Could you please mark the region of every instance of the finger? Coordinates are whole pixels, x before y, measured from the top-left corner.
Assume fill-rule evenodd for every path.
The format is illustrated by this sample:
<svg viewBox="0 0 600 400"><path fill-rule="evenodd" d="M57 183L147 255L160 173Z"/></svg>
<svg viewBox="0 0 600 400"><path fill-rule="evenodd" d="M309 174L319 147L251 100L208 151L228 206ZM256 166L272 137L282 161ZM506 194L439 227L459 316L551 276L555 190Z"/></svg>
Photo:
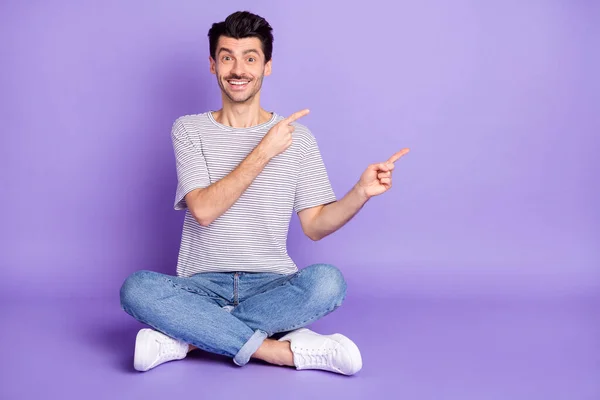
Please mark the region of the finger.
<svg viewBox="0 0 600 400"><path fill-rule="evenodd" d="M390 178L391 176L391 172L389 171L387 172L382 172L378 173L378 179L386 178Z"/></svg>
<svg viewBox="0 0 600 400"><path fill-rule="evenodd" d="M373 168L376 170L382 171L386 172L391 170L390 165L387 163L379 163L377 164L373 164Z"/></svg>
<svg viewBox="0 0 600 400"><path fill-rule="evenodd" d="M388 159L388 162L394 163L395 162L401 157L408 153L410 150L409 148L405 148L396 153Z"/></svg>
<svg viewBox="0 0 600 400"><path fill-rule="evenodd" d="M288 124L289 124L297 120L302 117L306 116L310 111L307 109L305 109L294 113L288 117L284 119L285 123Z"/></svg>
<svg viewBox="0 0 600 400"><path fill-rule="evenodd" d="M391 184L391 178L381 178L380 181L381 184L389 184L387 185Z"/></svg>

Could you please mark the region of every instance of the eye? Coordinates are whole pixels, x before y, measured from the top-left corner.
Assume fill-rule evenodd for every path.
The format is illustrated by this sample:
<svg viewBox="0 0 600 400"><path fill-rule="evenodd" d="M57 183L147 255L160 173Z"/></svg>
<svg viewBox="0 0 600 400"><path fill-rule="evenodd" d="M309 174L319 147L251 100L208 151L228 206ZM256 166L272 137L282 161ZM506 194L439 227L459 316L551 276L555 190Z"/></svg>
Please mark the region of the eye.
<svg viewBox="0 0 600 400"><path fill-rule="evenodd" d="M231 59L231 57L229 56L225 56L221 59L224 61L230 61Z"/></svg>
<svg viewBox="0 0 600 400"><path fill-rule="evenodd" d="M257 60L253 57L251 57L247 60L249 60L249 62L254 62Z"/></svg>

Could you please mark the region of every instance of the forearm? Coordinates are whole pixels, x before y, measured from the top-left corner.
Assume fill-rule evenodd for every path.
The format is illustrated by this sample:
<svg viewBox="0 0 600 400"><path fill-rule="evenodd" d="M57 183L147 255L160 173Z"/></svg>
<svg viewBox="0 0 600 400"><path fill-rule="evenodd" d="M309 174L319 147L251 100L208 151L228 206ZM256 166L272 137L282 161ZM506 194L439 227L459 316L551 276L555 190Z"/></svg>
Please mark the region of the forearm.
<svg viewBox="0 0 600 400"><path fill-rule="evenodd" d="M207 187L190 194L191 199L187 202L192 205L191 210L194 217L201 225L207 226L227 211L240 197L264 168L267 164L269 160L258 147L254 149L236 168L223 178Z"/></svg>
<svg viewBox="0 0 600 400"><path fill-rule="evenodd" d="M320 212L316 215L311 226L310 237L314 240L319 240L339 229L352 219L364 205L368 201L368 197L358 185L355 185L343 198L338 201L329 204L323 207Z"/></svg>

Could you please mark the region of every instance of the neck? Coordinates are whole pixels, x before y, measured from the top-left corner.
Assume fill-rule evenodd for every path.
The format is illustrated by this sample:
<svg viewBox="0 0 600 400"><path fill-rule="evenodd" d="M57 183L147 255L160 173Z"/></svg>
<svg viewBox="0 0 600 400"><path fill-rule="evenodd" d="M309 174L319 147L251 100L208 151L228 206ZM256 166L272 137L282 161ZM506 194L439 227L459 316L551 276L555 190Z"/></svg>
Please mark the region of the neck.
<svg viewBox="0 0 600 400"><path fill-rule="evenodd" d="M270 120L272 115L261 107L257 96L244 103L234 103L224 96L223 100L223 104L221 109L213 113L213 118L218 122L224 125L236 128L246 128L262 124Z"/></svg>

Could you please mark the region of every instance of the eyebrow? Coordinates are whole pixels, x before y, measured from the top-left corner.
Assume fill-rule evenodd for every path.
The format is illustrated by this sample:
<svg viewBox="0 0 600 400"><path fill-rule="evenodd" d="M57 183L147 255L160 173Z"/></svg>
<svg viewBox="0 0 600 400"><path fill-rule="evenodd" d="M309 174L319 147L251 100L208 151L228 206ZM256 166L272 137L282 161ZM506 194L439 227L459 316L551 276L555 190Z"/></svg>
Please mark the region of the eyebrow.
<svg viewBox="0 0 600 400"><path fill-rule="evenodd" d="M255 49L248 49L243 52L244 55L250 53L255 53L259 56L259 52ZM227 48L223 47L219 49L218 53L225 52L232 54L233 54L233 51Z"/></svg>

